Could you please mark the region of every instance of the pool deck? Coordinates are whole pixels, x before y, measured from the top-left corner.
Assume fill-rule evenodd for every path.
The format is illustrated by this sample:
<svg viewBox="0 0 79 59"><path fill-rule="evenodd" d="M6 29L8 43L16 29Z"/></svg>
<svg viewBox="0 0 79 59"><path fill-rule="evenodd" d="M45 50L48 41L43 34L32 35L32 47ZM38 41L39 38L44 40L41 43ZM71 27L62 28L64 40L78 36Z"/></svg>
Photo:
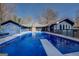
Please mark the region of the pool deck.
<svg viewBox="0 0 79 59"><path fill-rule="evenodd" d="M47 39L43 39L43 41L41 38L40 40L45 51L48 56L79 56L79 52L75 52L66 54L63 54L54 47ZM9 36L5 38L0 39L0 44L1 44L12 39L17 37L18 36L24 35L25 34L29 32L31 31L29 31L27 32L23 32L19 34L16 34L12 36ZM78 41L79 43L79 39L69 37L62 35L52 33L46 32L47 33L54 35L59 36L73 40Z"/></svg>

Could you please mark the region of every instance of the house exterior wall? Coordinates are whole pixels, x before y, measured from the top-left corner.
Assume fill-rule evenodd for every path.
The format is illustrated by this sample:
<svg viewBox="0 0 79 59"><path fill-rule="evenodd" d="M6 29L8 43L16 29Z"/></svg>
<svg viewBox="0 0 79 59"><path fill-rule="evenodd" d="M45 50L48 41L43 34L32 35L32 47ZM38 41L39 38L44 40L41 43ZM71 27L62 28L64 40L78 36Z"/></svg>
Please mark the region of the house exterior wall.
<svg viewBox="0 0 79 59"><path fill-rule="evenodd" d="M59 23L54 26L54 29L62 30L67 29L73 29L73 26L70 24L64 21L64 22Z"/></svg>
<svg viewBox="0 0 79 59"><path fill-rule="evenodd" d="M57 33L70 36L70 35L73 36L73 32L72 28L73 30L73 26L67 22L63 21L63 22L56 24L52 26L52 31L55 33Z"/></svg>
<svg viewBox="0 0 79 59"><path fill-rule="evenodd" d="M2 32L5 33L9 33L9 35L13 35L14 34L19 33L25 30L26 29L23 29L17 25L12 23L8 23L4 25L3 26L2 24L3 28Z"/></svg>
<svg viewBox="0 0 79 59"><path fill-rule="evenodd" d="M36 28L36 31L41 31L43 29L41 28Z"/></svg>

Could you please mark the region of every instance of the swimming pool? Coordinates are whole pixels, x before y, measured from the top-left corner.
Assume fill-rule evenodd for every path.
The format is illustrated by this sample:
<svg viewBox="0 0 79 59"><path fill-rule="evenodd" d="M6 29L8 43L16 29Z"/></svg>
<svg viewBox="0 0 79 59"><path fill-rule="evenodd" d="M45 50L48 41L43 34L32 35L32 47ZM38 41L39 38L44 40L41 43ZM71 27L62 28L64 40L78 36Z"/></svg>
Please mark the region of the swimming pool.
<svg viewBox="0 0 79 59"><path fill-rule="evenodd" d="M79 52L79 42L75 41L65 38L50 34L42 32L38 32L34 33L36 34L33 38L32 33L28 33L24 35L20 36L17 37L11 40L0 45L0 53L6 53L10 56L46 56L47 55L44 49L44 48L41 43L40 40L40 39L44 40L42 39L47 39L48 41L52 43L52 45L54 45L58 51L59 51L63 54L65 54L75 52Z"/></svg>

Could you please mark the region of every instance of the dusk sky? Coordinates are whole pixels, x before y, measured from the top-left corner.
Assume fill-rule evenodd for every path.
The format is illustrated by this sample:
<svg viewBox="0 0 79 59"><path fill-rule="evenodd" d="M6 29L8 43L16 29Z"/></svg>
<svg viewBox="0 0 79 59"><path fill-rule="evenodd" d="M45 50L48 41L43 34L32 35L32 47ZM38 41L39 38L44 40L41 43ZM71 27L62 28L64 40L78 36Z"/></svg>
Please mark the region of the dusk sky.
<svg viewBox="0 0 79 59"><path fill-rule="evenodd" d="M26 17L30 16L34 19L40 15L45 9L49 8L54 10L58 12L59 17L63 17L66 16L71 17L75 17L77 10L79 10L79 4L55 4L51 3L53 4L18 4L17 7L17 11L18 9L17 14L18 15L22 17Z"/></svg>

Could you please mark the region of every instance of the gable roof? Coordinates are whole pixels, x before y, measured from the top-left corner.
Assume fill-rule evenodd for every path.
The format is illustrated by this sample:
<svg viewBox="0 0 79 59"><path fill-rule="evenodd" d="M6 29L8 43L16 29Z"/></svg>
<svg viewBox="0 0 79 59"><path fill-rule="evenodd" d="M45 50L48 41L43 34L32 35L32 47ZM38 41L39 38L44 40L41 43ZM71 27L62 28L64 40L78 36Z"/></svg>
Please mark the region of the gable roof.
<svg viewBox="0 0 79 59"><path fill-rule="evenodd" d="M49 26L57 25L56 24L64 22L64 21L72 25L73 27L74 23L74 22L69 19L65 19L63 20L59 20Z"/></svg>
<svg viewBox="0 0 79 59"><path fill-rule="evenodd" d="M73 27L74 23L74 22L69 19L65 19L61 21L58 23L64 22L64 21L72 25Z"/></svg>
<svg viewBox="0 0 79 59"><path fill-rule="evenodd" d="M12 23L18 26L23 28L27 28L27 27L20 24L14 21L10 20L6 21L0 24L3 25L4 25L8 23Z"/></svg>

